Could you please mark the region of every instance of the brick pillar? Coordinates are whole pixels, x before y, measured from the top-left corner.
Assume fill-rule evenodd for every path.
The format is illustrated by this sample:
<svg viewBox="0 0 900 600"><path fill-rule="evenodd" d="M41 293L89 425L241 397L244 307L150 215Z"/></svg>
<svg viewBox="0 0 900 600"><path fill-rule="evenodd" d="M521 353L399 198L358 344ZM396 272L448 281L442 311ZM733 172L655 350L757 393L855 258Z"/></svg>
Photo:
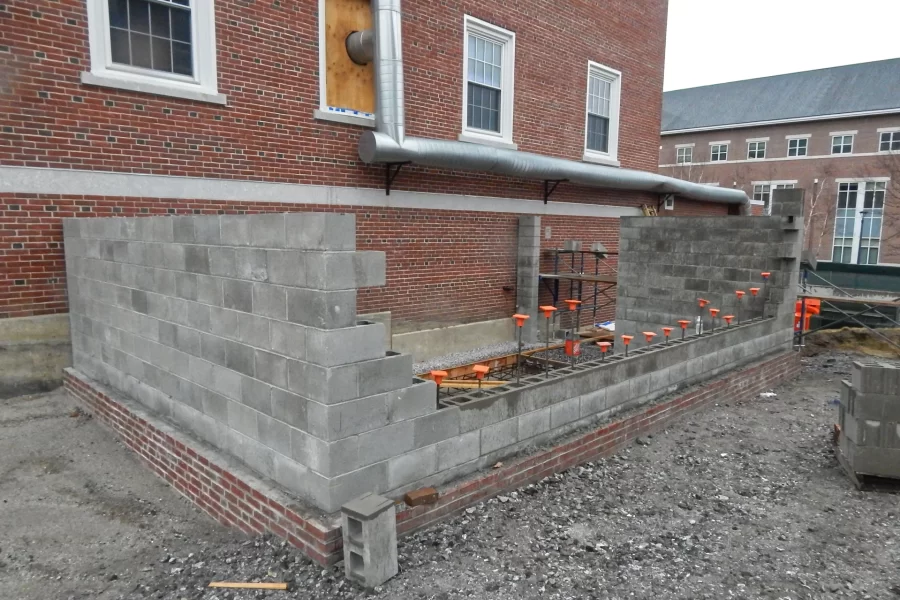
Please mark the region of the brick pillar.
<svg viewBox="0 0 900 600"><path fill-rule="evenodd" d="M540 236L541 220L539 215L519 216L517 255L517 312L531 317L525 324L522 333L522 340L526 343L533 343L538 341L538 334L540 330L538 314L538 279L540 260Z"/></svg>

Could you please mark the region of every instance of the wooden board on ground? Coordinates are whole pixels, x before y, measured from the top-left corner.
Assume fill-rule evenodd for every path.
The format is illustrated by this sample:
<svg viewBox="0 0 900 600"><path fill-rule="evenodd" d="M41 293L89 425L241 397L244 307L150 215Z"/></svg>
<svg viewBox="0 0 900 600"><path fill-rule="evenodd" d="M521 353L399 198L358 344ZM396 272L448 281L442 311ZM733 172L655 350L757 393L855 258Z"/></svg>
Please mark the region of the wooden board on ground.
<svg viewBox="0 0 900 600"><path fill-rule="evenodd" d="M374 70L372 64L361 66L353 62L347 53L345 44L347 36L354 31L362 31L372 28L371 6L369 0L325 0L325 35L326 101L329 106L371 113L375 113L374 82Z"/></svg>

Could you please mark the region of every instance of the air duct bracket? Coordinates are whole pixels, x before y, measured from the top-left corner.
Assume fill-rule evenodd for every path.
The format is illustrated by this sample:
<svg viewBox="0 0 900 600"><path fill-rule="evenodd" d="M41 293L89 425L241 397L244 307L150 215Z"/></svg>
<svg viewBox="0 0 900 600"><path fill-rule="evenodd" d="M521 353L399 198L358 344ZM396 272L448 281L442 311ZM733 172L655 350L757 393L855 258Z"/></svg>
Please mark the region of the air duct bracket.
<svg viewBox="0 0 900 600"><path fill-rule="evenodd" d="M404 165L410 164L409 160L404 162L397 162L385 163L385 187L386 195L390 195L392 184Z"/></svg>
<svg viewBox="0 0 900 600"><path fill-rule="evenodd" d="M550 196L555 190L559 183L569 181L566 179L558 179L556 180L544 180L544 191L543 198L544 204L547 204Z"/></svg>

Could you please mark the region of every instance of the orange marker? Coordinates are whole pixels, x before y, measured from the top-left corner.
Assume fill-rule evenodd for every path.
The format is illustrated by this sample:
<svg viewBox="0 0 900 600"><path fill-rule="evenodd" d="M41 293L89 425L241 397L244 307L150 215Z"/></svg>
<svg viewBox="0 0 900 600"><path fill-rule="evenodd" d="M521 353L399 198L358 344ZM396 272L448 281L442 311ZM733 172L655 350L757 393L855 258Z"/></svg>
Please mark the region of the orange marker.
<svg viewBox="0 0 900 600"><path fill-rule="evenodd" d="M520 328L523 327L525 320L530 319L529 315L519 314L514 314L513 317L516 321L516 325Z"/></svg>
<svg viewBox="0 0 900 600"><path fill-rule="evenodd" d="M625 346L625 355L627 358L628 354L628 347L630 343L634 336L630 335L622 335L621 337Z"/></svg>
<svg viewBox="0 0 900 600"><path fill-rule="evenodd" d="M520 382L522 367L521 369L522 334L522 330L525 320L530 319L529 315L519 314L514 314L513 317L515 319L518 330L516 372L517 382Z"/></svg>
<svg viewBox="0 0 900 600"><path fill-rule="evenodd" d="M563 302L567 303L570 311L575 311L582 302L579 300L572 299L568 299Z"/></svg>
<svg viewBox="0 0 900 600"><path fill-rule="evenodd" d="M645 337L648 344L651 344L653 339L657 334L653 332L648 332L644 331L646 332L642 332Z"/></svg>
<svg viewBox="0 0 900 600"><path fill-rule="evenodd" d="M667 346L671 332L674 330L673 329L672 327L663 327L662 329L665 337L665 342Z"/></svg>
<svg viewBox="0 0 900 600"><path fill-rule="evenodd" d="M757 296L759 291L760 291L760 288L756 287L752 287L748 289L750 290L752 296Z"/></svg>
<svg viewBox="0 0 900 600"><path fill-rule="evenodd" d="M680 325L682 332L682 340L684 339L687 326L690 324L690 320L679 320L678 323Z"/></svg>
<svg viewBox="0 0 900 600"><path fill-rule="evenodd" d="M548 306L540 306L539 308L544 314L545 318L550 319L554 313L557 309L555 306L551 306L547 305Z"/></svg>
<svg viewBox="0 0 900 600"><path fill-rule="evenodd" d="M732 315L725 315L721 318L726 321L726 327L730 327L731 322L734 318L734 316Z"/></svg>
<svg viewBox="0 0 900 600"><path fill-rule="evenodd" d="M436 404L438 409L440 408L439 404L440 392L440 386L443 379L449 374L445 371L439 370L434 370L430 372L432 377L436 384Z"/></svg>
<svg viewBox="0 0 900 600"><path fill-rule="evenodd" d="M546 360L545 365L545 376L549 378L549 357L550 335L550 321L554 312L558 309L554 306L548 305L538 307L542 311L546 320L546 325L545 338L546 346L545 350L546 354L545 356Z"/></svg>
<svg viewBox="0 0 900 600"><path fill-rule="evenodd" d="M746 292L742 290L738 290L735 292L738 299L739 300L741 300L744 296L746 293Z"/></svg>
<svg viewBox="0 0 900 600"><path fill-rule="evenodd" d="M711 301L701 298L699 300L698 298L698 303L701 309L705 308L710 302Z"/></svg>
<svg viewBox="0 0 900 600"><path fill-rule="evenodd" d="M710 308L709 311L711 315L712 319L712 327L711 332L714 332L716 323L716 318L718 314L720 311L720 309L714 308Z"/></svg>
<svg viewBox="0 0 900 600"><path fill-rule="evenodd" d="M481 390L481 383L487 373L489 372L490 368L485 365L473 365L473 371L474 371L479 384L479 390Z"/></svg>
<svg viewBox="0 0 900 600"><path fill-rule="evenodd" d="M762 272L761 275L764 280L768 280L771 274L770 272Z"/></svg>
<svg viewBox="0 0 900 600"><path fill-rule="evenodd" d="M611 346L612 345L610 342L603 341L596 343L600 349L601 353L601 361L605 360L605 355Z"/></svg>

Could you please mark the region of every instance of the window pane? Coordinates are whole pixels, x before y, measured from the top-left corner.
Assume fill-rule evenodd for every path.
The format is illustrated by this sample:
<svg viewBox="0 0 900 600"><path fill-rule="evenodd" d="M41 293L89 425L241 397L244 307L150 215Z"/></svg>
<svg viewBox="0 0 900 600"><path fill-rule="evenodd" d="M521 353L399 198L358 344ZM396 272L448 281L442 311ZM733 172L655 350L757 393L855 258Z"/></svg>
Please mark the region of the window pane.
<svg viewBox="0 0 900 600"><path fill-rule="evenodd" d="M192 39L191 30L191 12L188 10L173 9L170 11L172 34L172 39L183 42L191 43Z"/></svg>
<svg viewBox="0 0 900 600"><path fill-rule="evenodd" d="M609 119L605 117L594 115L588 115L588 128L587 145L588 149L603 152L608 152Z"/></svg>
<svg viewBox="0 0 900 600"><path fill-rule="evenodd" d="M170 32L169 17L170 9L160 4L150 3L150 19L151 35L170 38Z"/></svg>
<svg viewBox="0 0 900 600"><path fill-rule="evenodd" d="M470 82L468 86L467 111L467 126L474 128L498 132L500 131L499 119L500 91L475 84Z"/></svg>
<svg viewBox="0 0 900 600"><path fill-rule="evenodd" d="M128 0L109 0L108 4L109 10L109 16L110 26L124 29L128 27Z"/></svg>
<svg viewBox="0 0 900 600"><path fill-rule="evenodd" d="M172 72L172 66L171 43L168 38L152 37L151 41L152 47L152 56L153 68L157 70Z"/></svg>
<svg viewBox="0 0 900 600"><path fill-rule="evenodd" d="M150 36L148 35L132 32L130 37L131 43L131 65L146 68L152 68L150 41Z"/></svg>
<svg viewBox="0 0 900 600"><path fill-rule="evenodd" d="M112 61L117 63L130 64L130 55L129 36L126 30L111 28L110 33L111 53Z"/></svg>
<svg viewBox="0 0 900 600"><path fill-rule="evenodd" d="M173 42L172 46L173 64L173 72L182 75L193 76L193 59L191 45L178 42Z"/></svg>
<svg viewBox="0 0 900 600"><path fill-rule="evenodd" d="M133 31L148 33L150 32L150 21L149 17L150 11L149 3L145 0L129 0L129 28Z"/></svg>

